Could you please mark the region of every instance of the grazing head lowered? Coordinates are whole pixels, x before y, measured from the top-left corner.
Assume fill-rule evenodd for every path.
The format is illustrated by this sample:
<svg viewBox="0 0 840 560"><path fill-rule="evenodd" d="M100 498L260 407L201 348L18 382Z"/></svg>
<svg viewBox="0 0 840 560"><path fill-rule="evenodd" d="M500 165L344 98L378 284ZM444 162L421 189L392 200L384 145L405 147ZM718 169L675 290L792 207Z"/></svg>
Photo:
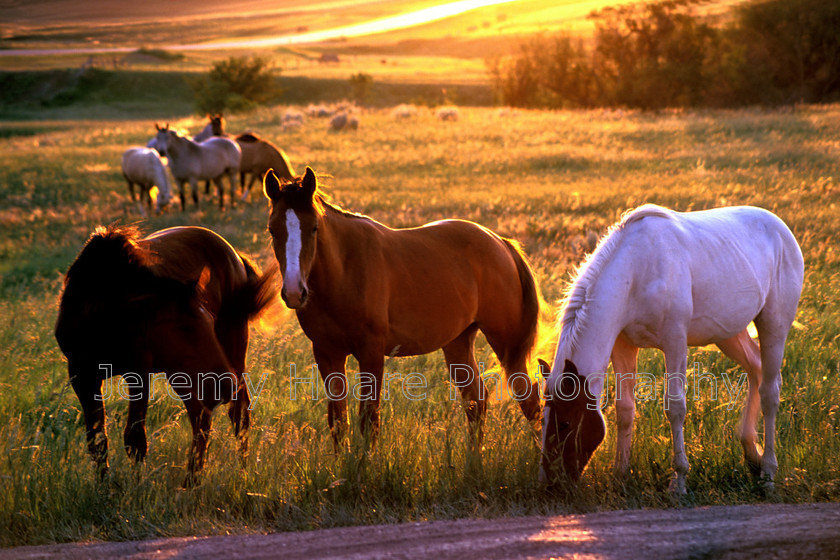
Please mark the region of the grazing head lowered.
<svg viewBox="0 0 840 560"><path fill-rule="evenodd" d="M592 395L596 391L600 393L600 387L593 387L596 377L589 381L578 373L576 366L566 359L563 371L550 375L551 367L544 361L540 360L541 371L546 378L545 401L542 432L543 442L543 454L540 469L540 482L554 485L564 481L577 482L594 452L605 437L605 423L600 411L599 400Z"/></svg>
<svg viewBox="0 0 840 560"><path fill-rule="evenodd" d="M256 265L211 230L188 226L164 229L141 239L137 230L123 227L100 228L92 235L66 274L55 330L56 341L67 358L70 381L84 412L88 449L102 476L108 470L108 446L102 385L108 376L123 375L130 395L124 437L125 449L135 461L142 461L148 450L145 423L153 372L165 372L176 394L184 402L193 430L193 442L188 456L189 484L202 468L214 406L230 402L229 412L243 461L247 454L247 433L250 423L250 398L243 374L248 343L248 324L275 298L274 268L263 274Z"/></svg>

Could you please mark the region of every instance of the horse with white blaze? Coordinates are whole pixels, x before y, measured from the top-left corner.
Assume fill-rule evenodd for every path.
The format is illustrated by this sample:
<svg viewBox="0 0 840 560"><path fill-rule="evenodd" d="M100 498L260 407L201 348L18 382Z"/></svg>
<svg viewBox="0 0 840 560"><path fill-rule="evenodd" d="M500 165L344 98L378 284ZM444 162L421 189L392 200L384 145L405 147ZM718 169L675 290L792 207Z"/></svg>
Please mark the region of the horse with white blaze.
<svg viewBox="0 0 840 560"><path fill-rule="evenodd" d="M628 213L613 227L581 267L566 296L561 316L561 329L553 367L547 381L542 435L544 448L539 478L545 482L576 481L606 433L600 408L607 367L611 360L616 380L617 450L614 469L619 476L628 474L631 463L631 440L635 409L636 360L639 348L659 348L665 355L664 409L670 426L673 449L671 492L685 493L689 465L685 451L683 429L686 412L687 347L714 344L748 373L748 391L739 434L748 467L769 487L777 470L775 438L784 344L796 314L804 277L803 253L789 228L777 216L760 208L743 206L684 213L649 204ZM759 405L764 417L764 451L758 450L756 426ZM760 343L750 338L747 328L754 321Z"/></svg>

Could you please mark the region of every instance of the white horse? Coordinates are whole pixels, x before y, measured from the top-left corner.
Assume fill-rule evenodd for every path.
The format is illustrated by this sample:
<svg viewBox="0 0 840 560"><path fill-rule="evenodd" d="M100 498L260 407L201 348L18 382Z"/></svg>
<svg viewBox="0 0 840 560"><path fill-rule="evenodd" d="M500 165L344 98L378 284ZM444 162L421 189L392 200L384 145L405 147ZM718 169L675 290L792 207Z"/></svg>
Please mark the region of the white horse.
<svg viewBox="0 0 840 560"><path fill-rule="evenodd" d="M131 200L138 202L140 211L144 214L143 202L144 198L148 206L151 207L151 201L150 192L153 186L157 186L158 190L155 203L155 212L159 213L169 202L171 197L171 189L163 162L155 149L139 147L134 147L126 150L123 154L121 162L123 175L127 182ZM135 184L139 185L139 201L135 196Z"/></svg>
<svg viewBox="0 0 840 560"><path fill-rule="evenodd" d="M670 491L682 495L689 466L684 446L687 346L715 344L748 372L749 387L739 435L748 466L769 487L778 467L775 451L775 421L778 408L784 345L796 313L804 276L803 256L793 234L780 219L768 211L753 207L735 207L683 213L648 204L627 214L608 234L581 268L566 297L554 366L547 380L543 430L543 456L539 479L550 484L562 477L561 465L569 479L576 480L606 433L600 407L607 365L612 360L616 381L617 454L614 467L618 476L629 473L632 429L635 412L636 359L639 348L658 348L664 352L666 365L664 405L672 436L674 475ZM764 418L764 453L757 448L755 426L760 403ZM748 335L747 326L754 320L761 346Z"/></svg>
<svg viewBox="0 0 840 560"><path fill-rule="evenodd" d="M198 207L198 180L213 180L218 187L220 209L224 207L224 191L221 179L223 175L227 175L230 183L232 204L235 190L235 178L240 166L241 151L237 143L225 137L213 137L201 143L197 143L176 133L167 126L162 128L156 125L157 131L156 137L158 149L163 149L167 155L172 173L178 183L181 200L182 210L185 210L186 201L185 192L185 184L189 181L194 202Z"/></svg>

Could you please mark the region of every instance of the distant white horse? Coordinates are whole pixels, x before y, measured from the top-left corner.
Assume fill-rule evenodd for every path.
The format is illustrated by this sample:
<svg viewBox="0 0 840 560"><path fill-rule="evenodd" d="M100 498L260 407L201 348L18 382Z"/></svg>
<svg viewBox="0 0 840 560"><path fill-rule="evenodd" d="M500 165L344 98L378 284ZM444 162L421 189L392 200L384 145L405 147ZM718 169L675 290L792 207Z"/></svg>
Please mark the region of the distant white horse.
<svg viewBox="0 0 840 560"><path fill-rule="evenodd" d="M161 159L156 150L149 148L136 147L127 149L122 156L122 173L127 182L131 200L138 202L141 213L145 213L143 206L144 199L151 209L151 201L150 192L153 186L157 186L158 190L155 205L155 212L159 213L169 202L171 197L171 189L165 168ZM139 201L135 196L135 184L139 185Z"/></svg>
<svg viewBox="0 0 840 560"><path fill-rule="evenodd" d="M185 210L186 201L185 192L185 183L190 183L194 203L198 206L198 180L213 180L217 185L220 209L224 207L224 191L221 178L227 174L230 184L232 204L235 190L235 178L240 166L241 151L237 143L225 137L213 137L201 143L197 143L180 135L166 127L157 126L157 146L165 151L168 157L170 170L178 183L182 209Z"/></svg>
<svg viewBox="0 0 840 560"><path fill-rule="evenodd" d="M683 494L689 465L684 446L687 346L715 344L748 372L749 387L739 435L749 467L769 486L776 472L775 431L785 341L796 314L804 276L803 256L793 234L780 219L768 211L753 207L737 207L682 213L647 204L631 212L615 225L580 269L566 297L554 366L546 384L541 480L552 484L564 475L575 481L606 433L599 407L607 364L612 361L616 379L617 456L614 464L618 475L629 473L632 429L635 412L636 359L639 347L663 349L666 365L664 405L672 436L674 476L670 490ZM759 403L764 417L764 453L756 445L756 424ZM761 347L749 337L746 329L754 321Z"/></svg>

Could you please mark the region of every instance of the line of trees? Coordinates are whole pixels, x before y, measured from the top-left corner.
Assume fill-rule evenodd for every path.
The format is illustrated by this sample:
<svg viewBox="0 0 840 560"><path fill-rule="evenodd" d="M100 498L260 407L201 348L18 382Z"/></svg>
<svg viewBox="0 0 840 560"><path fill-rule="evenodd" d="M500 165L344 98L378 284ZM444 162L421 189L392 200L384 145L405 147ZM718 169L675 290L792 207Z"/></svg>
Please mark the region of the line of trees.
<svg viewBox="0 0 840 560"><path fill-rule="evenodd" d="M520 44L516 54L487 62L498 101L511 106L559 108L617 106L651 109L670 107L726 107L757 104L774 105L802 102L825 102L840 99L840 0L753 0L715 16L698 16L695 8L706 0L664 0L656 2L608 8L589 14L596 27L594 37L588 40L568 34L544 35Z"/></svg>

